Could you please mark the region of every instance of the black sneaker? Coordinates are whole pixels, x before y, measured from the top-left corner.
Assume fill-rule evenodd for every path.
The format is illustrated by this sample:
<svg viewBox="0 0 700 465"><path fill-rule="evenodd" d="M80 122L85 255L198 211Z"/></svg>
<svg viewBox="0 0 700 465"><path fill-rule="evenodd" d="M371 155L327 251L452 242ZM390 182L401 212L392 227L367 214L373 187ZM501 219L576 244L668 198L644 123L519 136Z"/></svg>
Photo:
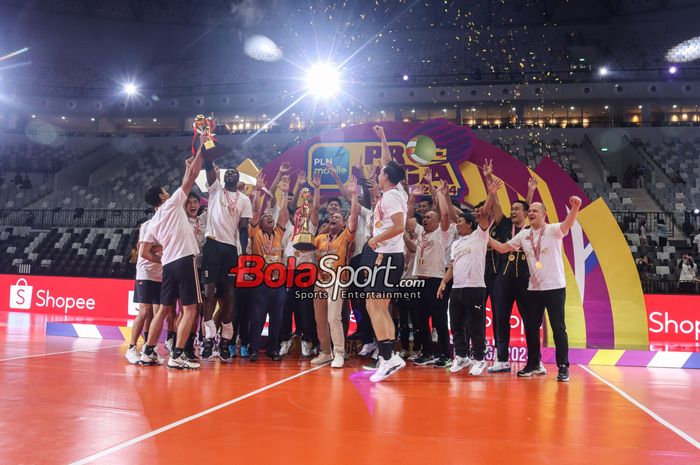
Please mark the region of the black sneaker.
<svg viewBox="0 0 700 465"><path fill-rule="evenodd" d="M452 365L451 360L449 357L441 357L436 360L434 364L434 368L448 368Z"/></svg>
<svg viewBox="0 0 700 465"><path fill-rule="evenodd" d="M421 355L423 356L417 358L414 362L414 364L422 366L432 365L436 363L438 360L435 356L431 355Z"/></svg>
<svg viewBox="0 0 700 465"><path fill-rule="evenodd" d="M249 360L252 362L257 362L258 358L258 356L257 352L252 352L251 354L250 352Z"/></svg>
<svg viewBox="0 0 700 465"><path fill-rule="evenodd" d="M186 347L184 350L184 352L187 357L187 359L192 361L199 362L199 360L194 350L194 348L190 348Z"/></svg>
<svg viewBox="0 0 700 465"><path fill-rule="evenodd" d="M219 343L219 356L222 361L229 361L231 358L231 356L229 348L230 340L222 338Z"/></svg>
<svg viewBox="0 0 700 465"><path fill-rule="evenodd" d="M562 382L569 382L570 378L569 377L569 369L566 365L561 365L558 370L557 381Z"/></svg>
<svg viewBox="0 0 700 465"><path fill-rule="evenodd" d="M366 371L374 371L378 368L379 360L378 358L370 358L368 363L364 364L363 363L362 369Z"/></svg>
<svg viewBox="0 0 700 465"><path fill-rule="evenodd" d="M267 355L271 360L276 361L281 361L282 359L282 357L276 352L267 352Z"/></svg>
<svg viewBox="0 0 700 465"><path fill-rule="evenodd" d="M215 342L213 338L206 338L203 343L202 348L201 355L202 359L211 359L213 355L213 350Z"/></svg>

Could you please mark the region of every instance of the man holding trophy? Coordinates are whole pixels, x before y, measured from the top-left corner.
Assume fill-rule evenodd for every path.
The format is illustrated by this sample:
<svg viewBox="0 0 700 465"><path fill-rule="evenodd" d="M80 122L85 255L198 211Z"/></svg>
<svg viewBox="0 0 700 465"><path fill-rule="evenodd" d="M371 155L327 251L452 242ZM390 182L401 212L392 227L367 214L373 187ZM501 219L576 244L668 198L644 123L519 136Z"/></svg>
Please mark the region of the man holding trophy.
<svg viewBox="0 0 700 465"><path fill-rule="evenodd" d="M202 148L202 156L204 160L209 161L215 160L223 155L225 151L224 146L216 139L215 135L216 121L212 112L211 117L206 117L201 114L197 115L194 120L193 125L192 154L195 155L197 148L194 146L199 138Z"/></svg>

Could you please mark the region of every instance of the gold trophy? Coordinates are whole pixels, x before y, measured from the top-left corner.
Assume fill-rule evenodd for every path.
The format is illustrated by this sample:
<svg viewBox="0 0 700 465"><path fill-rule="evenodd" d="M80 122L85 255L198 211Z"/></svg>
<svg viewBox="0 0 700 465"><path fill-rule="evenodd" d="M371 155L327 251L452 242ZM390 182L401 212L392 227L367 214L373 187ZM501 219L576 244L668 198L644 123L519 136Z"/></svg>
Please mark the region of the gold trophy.
<svg viewBox="0 0 700 465"><path fill-rule="evenodd" d="M314 244L314 236L310 233L308 224L309 222L311 211L311 199L310 190L306 188L301 189L302 205L295 219L295 234L293 238L293 246L297 251L306 252L316 250L316 246ZM300 222L301 230L297 232Z"/></svg>
<svg viewBox="0 0 700 465"><path fill-rule="evenodd" d="M193 156L196 152L195 147L196 140L198 136L203 136L203 158L210 161L218 158L224 154L223 148L218 142L214 133L216 127L216 123L213 114L209 117L200 114L195 117L193 124L193 129L194 131L192 143L192 150Z"/></svg>

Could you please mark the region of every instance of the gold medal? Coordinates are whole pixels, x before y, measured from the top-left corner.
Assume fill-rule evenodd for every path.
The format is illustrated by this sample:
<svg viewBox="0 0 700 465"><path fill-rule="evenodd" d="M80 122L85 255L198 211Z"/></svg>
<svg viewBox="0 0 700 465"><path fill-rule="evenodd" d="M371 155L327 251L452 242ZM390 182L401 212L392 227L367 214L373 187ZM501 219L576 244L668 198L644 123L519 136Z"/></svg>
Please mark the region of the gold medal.
<svg viewBox="0 0 700 465"><path fill-rule="evenodd" d="M513 261L515 260L515 255L511 253L511 254L508 255L508 261L512 262Z"/></svg>
<svg viewBox="0 0 700 465"><path fill-rule="evenodd" d="M374 226L375 226L376 229L381 228L382 225L382 221L377 221Z"/></svg>
<svg viewBox="0 0 700 465"><path fill-rule="evenodd" d="M424 260L422 256L419 260L419 264L422 265L424 264Z"/></svg>
<svg viewBox="0 0 700 465"><path fill-rule="evenodd" d="M535 267L538 269L542 269L543 267L543 266L542 262L538 261L535 263Z"/></svg>

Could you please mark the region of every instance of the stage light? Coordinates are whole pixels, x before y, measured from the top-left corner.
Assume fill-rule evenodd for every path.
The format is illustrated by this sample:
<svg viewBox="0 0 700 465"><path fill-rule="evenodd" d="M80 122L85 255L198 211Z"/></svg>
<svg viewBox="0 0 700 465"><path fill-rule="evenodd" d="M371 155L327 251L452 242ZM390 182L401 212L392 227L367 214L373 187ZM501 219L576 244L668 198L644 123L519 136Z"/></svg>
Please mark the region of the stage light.
<svg viewBox="0 0 700 465"><path fill-rule="evenodd" d="M678 70L676 66L670 66L668 70L670 74L675 74L677 71Z"/></svg>
<svg viewBox="0 0 700 465"><path fill-rule="evenodd" d="M412 109L411 112L413 114L415 114L415 109Z"/></svg>
<svg viewBox="0 0 700 465"><path fill-rule="evenodd" d="M609 108L608 104L607 106L606 104L604 107L605 110L608 110Z"/></svg>
<svg viewBox="0 0 700 465"><path fill-rule="evenodd" d="M666 55L666 61L673 63L683 63L692 61L700 58L700 35L680 43L669 50Z"/></svg>
<svg viewBox="0 0 700 465"><path fill-rule="evenodd" d="M674 109L678 108L677 107L677 104L675 104L671 107Z"/></svg>
<svg viewBox="0 0 700 465"><path fill-rule="evenodd" d="M601 67L599 70L599 75L602 76L606 76L608 73L608 69L605 67Z"/></svg>
<svg viewBox="0 0 700 465"><path fill-rule="evenodd" d="M130 118L126 120L130 123L132 122L132 119Z"/></svg>
<svg viewBox="0 0 700 465"><path fill-rule="evenodd" d="M643 108L643 105L639 105L638 108L641 109Z"/></svg>
<svg viewBox="0 0 700 465"><path fill-rule="evenodd" d="M700 214L700 209L696 208L695 208L693 212L696 215Z"/></svg>
<svg viewBox="0 0 700 465"><path fill-rule="evenodd" d="M36 116L37 115L33 114L31 115L32 119L36 119Z"/></svg>
<svg viewBox="0 0 700 465"><path fill-rule="evenodd" d="M404 81L408 81L409 77L408 75L403 75L403 79Z"/></svg>
<svg viewBox="0 0 700 465"><path fill-rule="evenodd" d="M338 70L330 64L324 63L319 63L312 67L307 74L306 81L308 92L317 97L322 99L333 97L340 89L340 76Z"/></svg>
<svg viewBox="0 0 700 465"><path fill-rule="evenodd" d="M95 119L96 118L92 117L90 118L91 122L95 122Z"/></svg>
<svg viewBox="0 0 700 465"><path fill-rule="evenodd" d="M153 118L153 122L157 122L157 118Z"/></svg>
<svg viewBox="0 0 700 465"><path fill-rule="evenodd" d="M61 120L66 120L66 117L65 116L61 116Z"/></svg>
<svg viewBox="0 0 700 465"><path fill-rule="evenodd" d="M133 83L128 83L124 84L123 89L126 94L130 96L135 94L138 93L138 87Z"/></svg>
<svg viewBox="0 0 700 465"><path fill-rule="evenodd" d="M516 110L515 106L514 108L513 106L511 109L512 112L515 112Z"/></svg>
<svg viewBox="0 0 700 465"><path fill-rule="evenodd" d="M575 108L576 107L572 106L571 105L570 110L574 110Z"/></svg>

